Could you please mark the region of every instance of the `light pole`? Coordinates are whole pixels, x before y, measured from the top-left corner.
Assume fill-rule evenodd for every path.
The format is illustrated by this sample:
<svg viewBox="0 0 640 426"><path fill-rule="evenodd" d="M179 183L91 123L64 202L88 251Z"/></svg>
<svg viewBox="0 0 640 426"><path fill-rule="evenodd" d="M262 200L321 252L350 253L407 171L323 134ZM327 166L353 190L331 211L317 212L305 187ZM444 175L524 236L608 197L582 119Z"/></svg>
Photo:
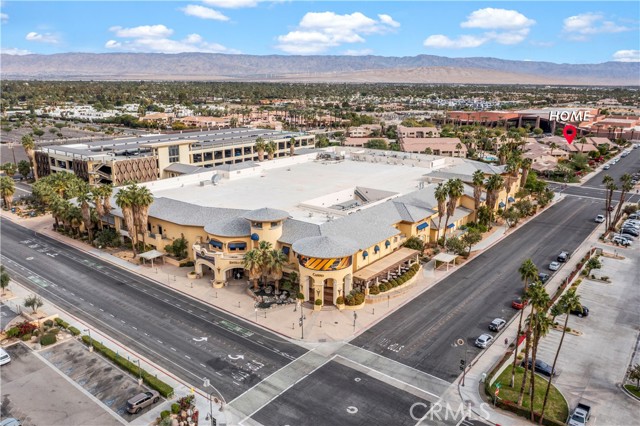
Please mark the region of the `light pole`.
<svg viewBox="0 0 640 426"><path fill-rule="evenodd" d="M209 399L210 411L207 417L207 420L210 420L210 425L213 426L215 419L213 415L212 404L212 395L214 392L218 395L220 404L220 411L223 411L225 402L224 399L218 390L211 384L209 379L205 377L203 380L203 388L211 387L213 389L209 392L207 392Z"/></svg>
<svg viewBox="0 0 640 426"><path fill-rule="evenodd" d="M92 341L90 329L84 329L83 331L87 332L88 333L89 341L90 341L89 346L89 352L93 352L93 343Z"/></svg>
<svg viewBox="0 0 640 426"><path fill-rule="evenodd" d="M464 387L465 385L465 381L467 366L467 353L471 351L468 349L466 349L464 355L464 360L461 360L460 363L460 368L463 372L462 380L461 382L461 386Z"/></svg>
<svg viewBox="0 0 640 426"><path fill-rule="evenodd" d="M138 385L141 386L143 381L142 379L141 370L140 359L137 360L138 368L139 372Z"/></svg>
<svg viewBox="0 0 640 426"><path fill-rule="evenodd" d="M256 317L255 321L257 324L258 320L258 310L259 309L255 308L255 313Z"/></svg>
<svg viewBox="0 0 640 426"><path fill-rule="evenodd" d="M357 314L355 311L353 314L353 327L355 333L356 328L356 324Z"/></svg>
<svg viewBox="0 0 640 426"><path fill-rule="evenodd" d="M301 328L301 340L305 339L304 338L304 319L306 319L303 312L302 305L300 307L300 314L299 325Z"/></svg>

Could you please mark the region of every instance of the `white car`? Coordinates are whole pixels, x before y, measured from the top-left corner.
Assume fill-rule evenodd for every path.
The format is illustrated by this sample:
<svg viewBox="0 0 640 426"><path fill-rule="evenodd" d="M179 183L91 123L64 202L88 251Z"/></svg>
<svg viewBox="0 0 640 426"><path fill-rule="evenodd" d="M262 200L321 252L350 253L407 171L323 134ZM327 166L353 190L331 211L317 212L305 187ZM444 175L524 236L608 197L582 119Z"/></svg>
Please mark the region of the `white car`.
<svg viewBox="0 0 640 426"><path fill-rule="evenodd" d="M555 261L554 261L550 263L548 268L552 271L556 271L560 268L561 264L559 262Z"/></svg>
<svg viewBox="0 0 640 426"><path fill-rule="evenodd" d="M11 357L10 356L4 349L0 348L0 365L4 365L10 362L11 361Z"/></svg>
<svg viewBox="0 0 640 426"><path fill-rule="evenodd" d="M504 319L500 318L495 318L489 325L489 329L496 332L500 330L505 326L506 322Z"/></svg>
<svg viewBox="0 0 640 426"><path fill-rule="evenodd" d="M609 164L605 164L603 168L605 170L609 170L611 166Z"/></svg>
<svg viewBox="0 0 640 426"><path fill-rule="evenodd" d="M477 338L474 345L480 348L485 349L488 345L493 339L492 335L487 334L483 334Z"/></svg>
<svg viewBox="0 0 640 426"><path fill-rule="evenodd" d="M617 235L613 237L611 241L616 244L619 244L623 246L629 246L631 245L631 241L621 236L617 236Z"/></svg>
<svg viewBox="0 0 640 426"><path fill-rule="evenodd" d="M598 223L602 223L606 220L605 219L604 215L597 215L595 219L595 222Z"/></svg>

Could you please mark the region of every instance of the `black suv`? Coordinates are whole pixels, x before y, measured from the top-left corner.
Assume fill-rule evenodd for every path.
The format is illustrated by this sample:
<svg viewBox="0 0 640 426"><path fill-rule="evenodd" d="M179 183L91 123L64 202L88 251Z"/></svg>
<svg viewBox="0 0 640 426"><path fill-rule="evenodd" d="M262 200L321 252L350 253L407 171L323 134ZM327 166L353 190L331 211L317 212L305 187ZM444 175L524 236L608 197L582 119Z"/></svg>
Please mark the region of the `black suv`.
<svg viewBox="0 0 640 426"><path fill-rule="evenodd" d="M576 315L579 317L587 317L589 314L589 308L583 305L582 304L582 309L577 309L570 311L571 314Z"/></svg>
<svg viewBox="0 0 640 426"><path fill-rule="evenodd" d="M545 283L549 278L549 274L543 273L539 273L538 276L538 278L541 283Z"/></svg>
<svg viewBox="0 0 640 426"><path fill-rule="evenodd" d="M565 263L570 257L570 255L568 251L563 251L558 255L557 260L559 262Z"/></svg>

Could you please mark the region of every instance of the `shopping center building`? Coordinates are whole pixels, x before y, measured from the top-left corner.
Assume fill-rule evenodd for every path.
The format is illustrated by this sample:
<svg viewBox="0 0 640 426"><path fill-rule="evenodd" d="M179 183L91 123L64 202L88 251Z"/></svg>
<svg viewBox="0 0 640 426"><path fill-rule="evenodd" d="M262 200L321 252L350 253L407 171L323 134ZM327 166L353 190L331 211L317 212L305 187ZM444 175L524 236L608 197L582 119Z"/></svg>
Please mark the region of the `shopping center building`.
<svg viewBox="0 0 640 426"><path fill-rule="evenodd" d="M474 172L480 169L487 177L493 174L505 174L504 167L458 158L338 147L334 148L299 150L296 156L257 163L249 162L222 166L203 172L143 184L151 190L155 199L149 210L149 225L146 242L161 251L176 238L185 238L192 249L190 257L195 263L195 271L218 287L239 276L246 276L243 266L243 255L265 240L290 259L284 273L296 272L306 301L323 300L323 304L335 304L337 298L356 288L366 293L369 287L407 268L417 260L417 252L402 246L409 237L417 237L426 242L433 242L446 231L448 236L459 234L460 226L475 219L473 189L468 183L454 213L445 225L445 212L439 212L434 193L437 183L455 177L469 183ZM501 205L511 202L518 189L515 184L508 194L505 189L497 196ZM127 235L119 209L114 209L114 225L123 235Z"/></svg>

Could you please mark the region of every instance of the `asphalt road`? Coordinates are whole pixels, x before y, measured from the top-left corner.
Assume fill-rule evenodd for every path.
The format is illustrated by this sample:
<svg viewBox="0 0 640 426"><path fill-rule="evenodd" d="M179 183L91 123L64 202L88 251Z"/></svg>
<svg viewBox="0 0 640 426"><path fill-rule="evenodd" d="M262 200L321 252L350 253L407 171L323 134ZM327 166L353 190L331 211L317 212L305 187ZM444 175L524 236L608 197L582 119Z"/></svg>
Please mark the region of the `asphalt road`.
<svg viewBox="0 0 640 426"><path fill-rule="evenodd" d="M589 198L567 197L550 208L485 252L415 299L356 338L351 343L448 381L453 381L460 373L459 364L468 350L467 360L474 358L480 351L473 343L480 334L489 332L488 325L495 317L512 318L518 311L511 309L511 301L522 293L522 284L517 269L525 259L531 258L541 271L548 272L547 265L563 250L574 251L595 228L594 217L602 210L602 201ZM389 350L390 342L403 347L399 352ZM456 343L458 339L465 341L461 346ZM504 344L500 341L493 344Z"/></svg>
<svg viewBox="0 0 640 426"><path fill-rule="evenodd" d="M630 150L630 154L626 157L618 156L619 160L617 164L611 166L609 170L602 170L583 184L583 186L604 188L602 181L603 177L608 174L613 177L616 182L618 182L621 176L626 173L631 173L629 174L640 172L640 148L636 149L627 148ZM610 159L609 163L611 163Z"/></svg>
<svg viewBox="0 0 640 426"><path fill-rule="evenodd" d="M206 376L228 402L307 351L271 333L202 303L84 253L10 222L3 220L1 224L2 244L2 262L11 272L12 278L79 318L166 369L188 383L199 385Z"/></svg>

